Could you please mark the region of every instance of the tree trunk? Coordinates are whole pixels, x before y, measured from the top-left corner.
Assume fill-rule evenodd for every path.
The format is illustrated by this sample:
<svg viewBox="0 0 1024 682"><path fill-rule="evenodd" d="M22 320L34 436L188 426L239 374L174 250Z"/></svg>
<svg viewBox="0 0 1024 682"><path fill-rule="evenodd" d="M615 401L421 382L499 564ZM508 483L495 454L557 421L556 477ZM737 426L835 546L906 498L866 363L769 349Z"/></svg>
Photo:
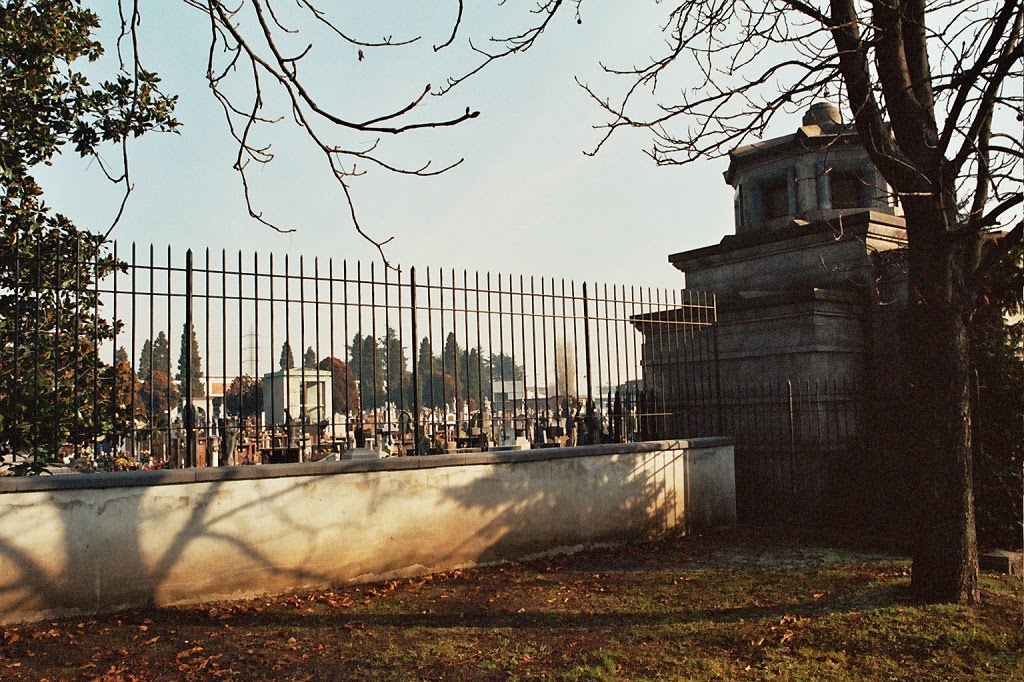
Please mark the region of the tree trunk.
<svg viewBox="0 0 1024 682"><path fill-rule="evenodd" d="M945 213L933 204L925 208L906 206L910 249L907 356L908 364L908 430L915 482L916 526L912 573L912 592L923 601L975 604L979 602L978 565L972 485L970 370L967 322L971 304L964 285L964 246L944 227L955 223L955 213Z"/></svg>

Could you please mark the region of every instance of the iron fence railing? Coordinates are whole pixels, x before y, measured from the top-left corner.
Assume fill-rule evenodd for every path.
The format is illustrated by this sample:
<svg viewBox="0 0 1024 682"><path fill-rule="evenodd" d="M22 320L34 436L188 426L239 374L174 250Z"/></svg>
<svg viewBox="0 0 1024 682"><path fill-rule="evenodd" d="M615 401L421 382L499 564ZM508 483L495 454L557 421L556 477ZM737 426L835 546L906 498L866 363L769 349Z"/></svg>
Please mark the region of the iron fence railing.
<svg viewBox="0 0 1024 682"><path fill-rule="evenodd" d="M66 243L13 251L14 284L0 293L0 446L8 457L30 462L100 457L113 467L182 466L316 459L359 447L400 455L448 452L464 448L535 447L680 436L699 425L680 408L686 395L712 405L715 391L714 296L699 293L449 269L394 270L347 261L204 252L111 247L104 255Z"/></svg>
<svg viewBox="0 0 1024 682"><path fill-rule="evenodd" d="M724 419L719 432L735 438L738 517L747 523L761 524L799 520L810 523L833 522L849 504L852 482L861 475L854 470L867 460L865 449L870 446L866 428L869 397L861 382L845 378L826 380L787 380L736 385L721 394L717 407Z"/></svg>

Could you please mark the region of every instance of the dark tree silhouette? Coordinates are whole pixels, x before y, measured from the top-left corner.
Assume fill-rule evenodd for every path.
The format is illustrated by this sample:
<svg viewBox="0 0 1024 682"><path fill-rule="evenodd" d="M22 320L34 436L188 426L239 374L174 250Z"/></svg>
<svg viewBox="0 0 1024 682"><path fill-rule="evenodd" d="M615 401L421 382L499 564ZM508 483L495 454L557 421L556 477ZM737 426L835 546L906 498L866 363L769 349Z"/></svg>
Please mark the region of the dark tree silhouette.
<svg viewBox="0 0 1024 682"><path fill-rule="evenodd" d="M162 370L153 370L150 380L140 384L139 395L147 414L150 427L160 428L170 425L170 411L179 404L181 396L177 387Z"/></svg>
<svg viewBox="0 0 1024 682"><path fill-rule="evenodd" d="M289 343L285 341L282 346L279 361L279 367L282 371L294 368L295 366L295 360Z"/></svg>
<svg viewBox="0 0 1024 682"><path fill-rule="evenodd" d="M360 400L358 384L355 376L347 364L343 361L334 357L328 357L321 361L318 367L322 370L329 370L332 374L332 400L334 412L338 414L353 413L360 412Z"/></svg>
<svg viewBox="0 0 1024 682"><path fill-rule="evenodd" d="M228 414L244 418L257 415L262 408L263 397L262 392L262 381L254 379L246 374L232 380L225 394L225 408Z"/></svg>
<svg viewBox="0 0 1024 682"><path fill-rule="evenodd" d="M178 371L175 377L179 382L183 393L187 390L187 394L193 397L205 397L205 386L203 380L202 363L199 350L199 345L194 326L188 323L184 323L182 332L178 363ZM189 387L184 386L187 371L191 371ZM190 366L186 364L189 355L191 359Z"/></svg>

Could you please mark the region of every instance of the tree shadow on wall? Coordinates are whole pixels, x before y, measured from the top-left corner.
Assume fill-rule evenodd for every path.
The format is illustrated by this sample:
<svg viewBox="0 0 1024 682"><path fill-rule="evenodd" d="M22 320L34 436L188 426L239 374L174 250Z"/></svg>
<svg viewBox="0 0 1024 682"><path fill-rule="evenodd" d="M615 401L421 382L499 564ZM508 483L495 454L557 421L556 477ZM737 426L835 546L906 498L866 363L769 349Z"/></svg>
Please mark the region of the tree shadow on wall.
<svg viewBox="0 0 1024 682"><path fill-rule="evenodd" d="M687 530L686 501L692 492L684 488L689 477L685 451L675 450L646 455L610 455L500 464L493 467L490 475L451 486L444 491L445 497L456 504L469 518L481 518L485 521L471 533L462 533L459 542L450 548L449 557L454 564L469 553L479 564L520 559L561 550L573 550L600 544L645 540L670 531L683 532Z"/></svg>
<svg viewBox="0 0 1024 682"><path fill-rule="evenodd" d="M288 512L287 496L302 496L313 481L292 478L273 492L239 504L224 501L225 488L231 479L189 485L202 485L201 493L185 492L185 486L154 486L139 494L139 487L122 488L124 495L114 495L99 505L84 499L89 490L48 491L34 506L40 510L39 525L58 524L63 544L53 549L57 562L41 562L26 545L34 541L21 515L20 538L0 535L0 565L6 566L0 581L0 598L7 604L0 620L81 612L100 612L175 601L179 584L202 585L211 598L252 590L245 573L258 572L294 585L325 583L328 576L310 569L323 527ZM274 534L288 533L291 547L300 548L286 561L270 556L262 546L260 524L269 507L276 515ZM183 575L175 568L187 553L198 550L210 556L201 574ZM9 527L20 507L9 507L0 512L0 524ZM159 503L142 504L147 497L159 496ZM54 510L55 517L45 518L43 509ZM248 528L249 533L238 533L240 527Z"/></svg>

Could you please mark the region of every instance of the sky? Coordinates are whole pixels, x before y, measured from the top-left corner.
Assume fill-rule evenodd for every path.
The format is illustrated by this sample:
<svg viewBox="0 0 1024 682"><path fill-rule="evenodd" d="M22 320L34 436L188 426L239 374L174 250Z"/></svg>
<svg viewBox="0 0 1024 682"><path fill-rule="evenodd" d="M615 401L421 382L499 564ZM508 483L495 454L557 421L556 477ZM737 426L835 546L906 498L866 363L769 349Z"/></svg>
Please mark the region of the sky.
<svg viewBox="0 0 1024 682"><path fill-rule="evenodd" d="M472 107L481 116L458 126L382 139L382 157L396 163L463 163L442 177L406 177L375 168L350 183L364 228L378 238L395 237L387 247L388 259L404 268L441 267L670 288L681 288L684 278L667 263L668 254L715 243L732 230L732 190L723 182L724 160L699 161L688 166L657 167L642 151L651 142L645 130L625 131L593 158L583 155L599 140L604 114L575 82L576 77L613 96L621 86L602 73L599 62L619 66L642 62L660 48L659 3L586 2L578 25L572 13L560 14L530 52L499 61L442 97L430 97L407 120L441 117ZM123 217L112 233L122 250L133 241L142 246L253 253L371 261L380 256L353 228L343 197L320 154L287 119L258 131L259 141L271 144L275 159L269 166L251 171L253 200L267 218L295 232L280 235L247 216L240 182L232 167L236 152L220 110L205 83L208 31L203 15L180 2L143 0L140 34L143 64L161 75L165 91L179 95L180 134L146 135L131 146L134 190ZM446 39L457 3L384 1L346 4L364 12L335 16L348 32L367 37L424 35L411 46L367 50L360 62L356 48L308 28L294 40L296 53L308 40L315 44L301 71L320 100L347 116L371 116L401 105L429 83L436 86L478 63L467 46L520 27L524 3L467 3L463 34L451 48L435 53L430 47ZM117 209L120 194L94 166L68 152L39 176L51 205L86 229L105 231ZM111 74L116 11L114 0L87 2L101 17L108 56L94 67L95 75ZM372 136L328 135L342 144L368 144ZM288 114L273 94L267 94L274 115Z"/></svg>

